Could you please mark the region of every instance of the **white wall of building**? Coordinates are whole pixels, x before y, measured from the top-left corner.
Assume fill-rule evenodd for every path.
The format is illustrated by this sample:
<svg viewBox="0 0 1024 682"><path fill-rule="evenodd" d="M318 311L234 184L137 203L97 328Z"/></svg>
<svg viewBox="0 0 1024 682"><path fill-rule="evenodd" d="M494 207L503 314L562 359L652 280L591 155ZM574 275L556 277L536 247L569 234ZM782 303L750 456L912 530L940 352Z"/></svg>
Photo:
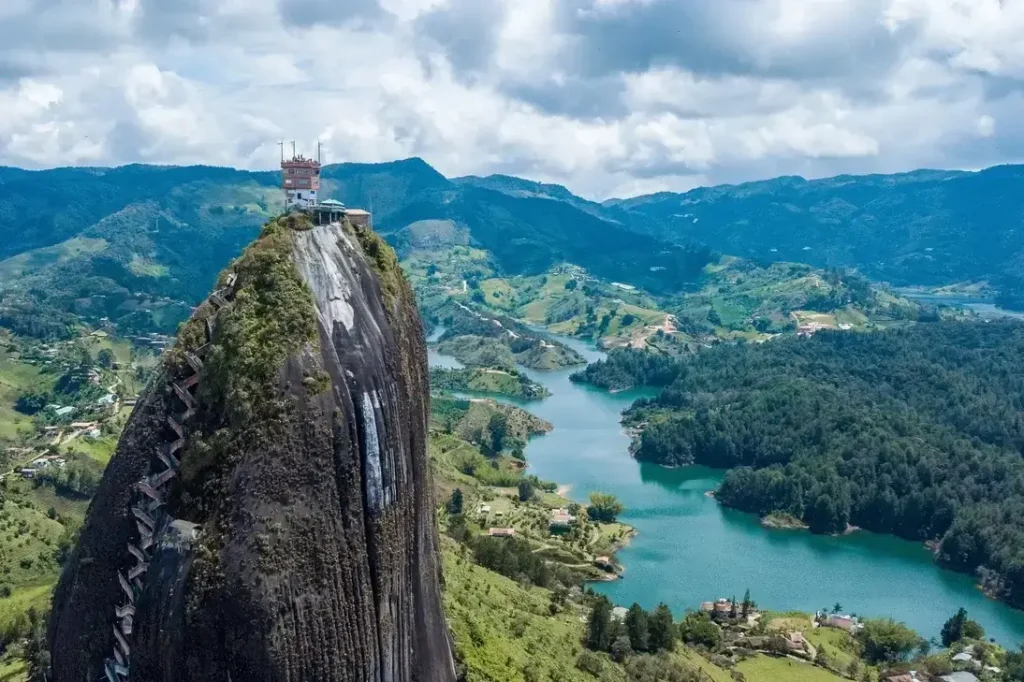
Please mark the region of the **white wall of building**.
<svg viewBox="0 0 1024 682"><path fill-rule="evenodd" d="M296 206L303 207L317 203L317 191L305 189L286 189L286 207Z"/></svg>

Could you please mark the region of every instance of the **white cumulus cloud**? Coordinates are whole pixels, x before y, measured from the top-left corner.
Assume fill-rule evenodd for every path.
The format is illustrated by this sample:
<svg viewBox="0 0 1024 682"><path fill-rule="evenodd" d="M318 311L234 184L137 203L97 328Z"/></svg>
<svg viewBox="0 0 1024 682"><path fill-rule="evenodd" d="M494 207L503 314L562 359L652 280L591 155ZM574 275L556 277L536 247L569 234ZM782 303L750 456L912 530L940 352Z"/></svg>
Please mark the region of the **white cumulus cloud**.
<svg viewBox="0 0 1024 682"><path fill-rule="evenodd" d="M273 168L279 139L297 139L306 150L322 139L330 161L381 161L419 155L447 175L509 173L561 184L592 198L747 180L775 174L824 175L851 172L888 172L919 167L975 167L1024 159L1024 40L1024 3L1019 0L460 0L178 0L8 0L0 11L0 163L30 167L138 162L223 164L251 168Z"/></svg>

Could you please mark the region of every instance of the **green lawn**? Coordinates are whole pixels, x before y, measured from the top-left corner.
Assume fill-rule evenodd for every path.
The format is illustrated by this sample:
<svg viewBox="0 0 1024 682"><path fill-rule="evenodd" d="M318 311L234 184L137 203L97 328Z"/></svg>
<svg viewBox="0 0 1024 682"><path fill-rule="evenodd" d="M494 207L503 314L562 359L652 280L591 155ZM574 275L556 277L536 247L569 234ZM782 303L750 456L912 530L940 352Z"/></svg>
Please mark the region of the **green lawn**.
<svg viewBox="0 0 1024 682"><path fill-rule="evenodd" d="M712 306L719 317L723 326L729 328L733 328L742 326L745 320L750 314L749 310L730 298L715 296L712 301Z"/></svg>
<svg viewBox="0 0 1024 682"><path fill-rule="evenodd" d="M695 652L684 647L679 646L673 655L691 665L700 669L713 682L734 682L731 674L726 670L711 663ZM756 682L751 678L747 678L748 682ZM707 682L702 679L701 682Z"/></svg>
<svg viewBox="0 0 1024 682"><path fill-rule="evenodd" d="M21 362L11 356L8 351L0 347L0 440L16 440L33 432L33 419L14 410L14 404L22 391L36 387L47 387L49 380L43 377L38 367Z"/></svg>
<svg viewBox="0 0 1024 682"><path fill-rule="evenodd" d="M747 682L838 682L844 678L808 663L786 658L775 658L759 654L737 665L736 669L743 674Z"/></svg>
<svg viewBox="0 0 1024 682"><path fill-rule="evenodd" d="M52 556L65 529L64 525L47 517L47 508L41 508L27 501L20 503L8 499L4 502L0 517L0 583L15 587L39 584L40 580L47 580L56 576L56 568Z"/></svg>
<svg viewBox="0 0 1024 682"><path fill-rule="evenodd" d="M506 311L511 311L515 309L518 304L518 298L516 290L504 279L496 278L492 278L480 282L480 289L484 294L486 303L491 307Z"/></svg>
<svg viewBox="0 0 1024 682"><path fill-rule="evenodd" d="M109 462L116 448L118 437L109 435L93 440L83 437L79 437L63 446L63 450L70 453L72 452L84 454L105 465Z"/></svg>
<svg viewBox="0 0 1024 682"><path fill-rule="evenodd" d="M27 672L27 665L24 659L20 658L15 651L7 651L0 660L0 682L24 682L28 679Z"/></svg>
<svg viewBox="0 0 1024 682"><path fill-rule="evenodd" d="M846 669L857 657L851 652L855 650L852 636L844 631L833 628L820 627L813 629L804 630L804 636L820 651L825 651L831 662L831 668Z"/></svg>
<svg viewBox="0 0 1024 682"><path fill-rule="evenodd" d="M21 588L14 591L11 596L0 600L0 631L4 631L15 621L27 619L26 613L32 607L41 613L49 609L51 596L56 583L56 575L51 582Z"/></svg>

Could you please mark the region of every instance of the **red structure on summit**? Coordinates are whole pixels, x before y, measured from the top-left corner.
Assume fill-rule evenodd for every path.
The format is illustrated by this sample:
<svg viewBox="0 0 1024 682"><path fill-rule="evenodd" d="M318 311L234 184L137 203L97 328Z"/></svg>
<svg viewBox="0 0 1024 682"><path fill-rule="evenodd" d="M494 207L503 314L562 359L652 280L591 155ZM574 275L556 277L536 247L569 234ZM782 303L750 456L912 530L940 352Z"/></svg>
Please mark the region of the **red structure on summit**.
<svg viewBox="0 0 1024 682"><path fill-rule="evenodd" d="M320 154L320 145L318 144L317 159L309 159L295 153L295 143L292 141L293 157L289 160L285 160L283 156L283 142L281 163L282 175L282 187L285 192L285 209L294 207L303 208L317 204L320 187L320 181L321 163L319 158Z"/></svg>

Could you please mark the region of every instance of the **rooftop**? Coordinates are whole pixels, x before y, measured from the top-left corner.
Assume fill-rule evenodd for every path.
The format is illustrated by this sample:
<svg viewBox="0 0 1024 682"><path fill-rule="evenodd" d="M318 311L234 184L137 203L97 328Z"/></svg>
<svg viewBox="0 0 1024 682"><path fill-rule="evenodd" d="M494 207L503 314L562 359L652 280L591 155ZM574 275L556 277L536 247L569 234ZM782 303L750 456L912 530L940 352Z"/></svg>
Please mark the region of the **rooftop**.
<svg viewBox="0 0 1024 682"><path fill-rule="evenodd" d="M515 536L516 532L514 528L490 528L488 531L488 535L492 537L511 537Z"/></svg>
<svg viewBox="0 0 1024 682"><path fill-rule="evenodd" d="M972 673L964 671L959 672L954 672L940 677L939 679L945 682L978 682L978 678Z"/></svg>

